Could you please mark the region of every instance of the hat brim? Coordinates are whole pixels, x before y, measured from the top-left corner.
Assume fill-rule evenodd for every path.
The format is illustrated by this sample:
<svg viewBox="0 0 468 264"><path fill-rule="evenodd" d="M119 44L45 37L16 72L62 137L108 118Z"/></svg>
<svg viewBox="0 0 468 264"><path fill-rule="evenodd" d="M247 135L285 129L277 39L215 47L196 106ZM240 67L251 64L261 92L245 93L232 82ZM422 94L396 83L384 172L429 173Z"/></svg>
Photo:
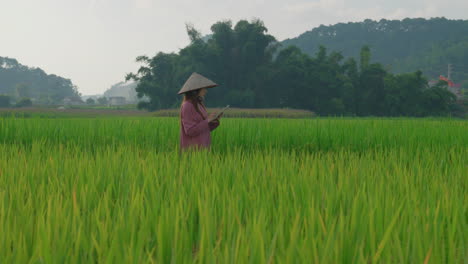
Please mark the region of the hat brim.
<svg viewBox="0 0 468 264"><path fill-rule="evenodd" d="M206 89L213 88L218 86L220 85L208 85L210 86L199 87L201 88L194 89L187 91L182 91L178 92L179 95L184 94L189 92L198 90L202 89Z"/></svg>

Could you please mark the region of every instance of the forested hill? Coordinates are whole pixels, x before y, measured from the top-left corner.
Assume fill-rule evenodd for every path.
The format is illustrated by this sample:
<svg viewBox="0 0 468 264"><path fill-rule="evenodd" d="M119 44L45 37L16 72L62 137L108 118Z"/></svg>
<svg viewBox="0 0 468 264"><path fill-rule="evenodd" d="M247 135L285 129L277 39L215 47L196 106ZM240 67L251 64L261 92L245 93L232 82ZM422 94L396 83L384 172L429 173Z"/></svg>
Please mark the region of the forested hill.
<svg viewBox="0 0 468 264"><path fill-rule="evenodd" d="M21 64L15 59L3 57L0 57L0 95L7 95L14 99L29 98L41 104L47 104L60 103L65 97L74 97L79 96L77 89L69 79L66 79L56 75L45 73L41 68L32 68Z"/></svg>
<svg viewBox="0 0 468 264"><path fill-rule="evenodd" d="M435 78L442 74L447 76L448 64L452 64L453 78L457 83L468 79L468 20L450 20L443 18L419 19L389 20L383 19L379 21L367 20L356 23L341 23L329 26L323 25L305 33L296 38L283 41L283 48L293 44L310 55L315 55L318 51L320 45L326 46L328 50L341 52L346 57L353 57L358 58L361 48L365 45L370 45L373 56L373 61L382 63L390 70L395 73L411 72L418 70L422 70L424 74L430 78Z"/></svg>

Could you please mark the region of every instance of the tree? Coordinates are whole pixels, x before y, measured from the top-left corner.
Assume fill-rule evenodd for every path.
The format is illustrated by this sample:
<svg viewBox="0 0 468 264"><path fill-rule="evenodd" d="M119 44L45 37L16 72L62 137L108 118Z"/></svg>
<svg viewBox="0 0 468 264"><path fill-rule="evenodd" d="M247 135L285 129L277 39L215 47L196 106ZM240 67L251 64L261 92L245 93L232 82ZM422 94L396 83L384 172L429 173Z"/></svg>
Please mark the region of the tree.
<svg viewBox="0 0 468 264"><path fill-rule="evenodd" d="M17 102L15 106L18 107L28 107L32 106L32 102L31 99L27 98L23 98Z"/></svg>
<svg viewBox="0 0 468 264"><path fill-rule="evenodd" d="M361 48L360 57L360 68L361 72L364 72L369 66L371 58L371 52L369 46L366 45Z"/></svg>
<svg viewBox="0 0 468 264"><path fill-rule="evenodd" d="M466 82L465 80L462 84L462 88L467 89L468 89L468 79Z"/></svg>
<svg viewBox="0 0 468 264"><path fill-rule="evenodd" d="M424 90L427 89L427 81L423 76L421 71L398 75L387 74L385 81L385 105L386 115L397 116L420 116L424 115L424 109L422 105L422 101Z"/></svg>
<svg viewBox="0 0 468 264"><path fill-rule="evenodd" d="M91 98L89 98L86 100L86 104L89 105L94 105L95 104L95 100Z"/></svg>
<svg viewBox="0 0 468 264"><path fill-rule="evenodd" d="M15 85L15 89L17 98L27 98L31 96L31 94L30 87L27 85L23 83L22 83Z"/></svg>
<svg viewBox="0 0 468 264"><path fill-rule="evenodd" d="M32 68L22 65L14 59L0 57L0 93L8 95L17 98L21 98L25 97L35 99L35 100L44 104L55 103L61 102L65 98L79 95L77 88L70 80L52 74L48 75L41 68Z"/></svg>
<svg viewBox="0 0 468 264"><path fill-rule="evenodd" d="M10 107L10 97L6 95L0 95L0 108L5 107Z"/></svg>
<svg viewBox="0 0 468 264"><path fill-rule="evenodd" d="M107 105L108 103L108 99L105 97L101 97L97 99L98 104L103 105Z"/></svg>
<svg viewBox="0 0 468 264"><path fill-rule="evenodd" d="M431 78L436 78L447 71L447 64L453 64L454 68L452 75L454 80L468 80L468 73L462 69L468 68L468 20L449 20L444 18L418 19L390 20L383 19L379 21L367 20L359 22L343 23L327 26L321 26L308 31L296 38L286 40L281 43L284 48L293 45L298 47L309 56L314 56L319 49L320 45L326 46L329 50L340 51L346 57L360 58L361 47L366 45L372 47L373 53L373 59L370 63L379 62L383 65L391 65L391 72L395 74L405 73L420 70L427 76Z"/></svg>
<svg viewBox="0 0 468 264"><path fill-rule="evenodd" d="M357 115L384 115L385 112L383 104L385 96L384 86L384 82L387 72L382 65L378 63L370 64L371 58L371 52L369 46L364 46L361 48L360 59L360 69L359 88L357 102Z"/></svg>
<svg viewBox="0 0 468 264"><path fill-rule="evenodd" d="M174 105L178 98L177 93L177 89L183 85L183 80L180 76L188 77L188 71L180 74L180 70L177 66L179 57L175 54L166 54L161 52L151 59L143 56L137 58L137 62L143 63L145 66L140 67L137 74L129 73L126 78L127 81L131 79L138 82L138 86L136 88L137 96L141 98L146 95L151 100L143 105L149 110L153 110L170 107Z"/></svg>
<svg viewBox="0 0 468 264"><path fill-rule="evenodd" d="M267 30L263 23L259 20L250 21L238 21L234 29L230 21L219 22L212 26L212 36L206 42L201 38L201 34L191 26L187 26L187 33L190 39L191 43L177 54L158 53L155 57L151 58L144 56L138 57L137 61L143 64L137 72L128 74L126 80L133 80L139 82L136 90L140 98L145 95L149 97L149 102L140 105L150 110L177 106L180 102L177 92L192 72L198 72L223 85L210 91L209 96L217 99L210 102L215 102L219 105L229 104L240 107L253 107L257 99L257 89L262 88L265 82L260 74L265 72L265 66L271 63L274 50L274 44L275 40L273 36L266 34Z"/></svg>
<svg viewBox="0 0 468 264"><path fill-rule="evenodd" d="M360 97L359 93L360 79L360 74L358 70L357 61L353 58L349 58L343 65L344 76L343 93L343 99L347 114L348 113L356 114L360 112L359 105Z"/></svg>
<svg viewBox="0 0 468 264"><path fill-rule="evenodd" d="M271 80L268 85L269 92L264 94L267 96L271 106L278 107L292 107L297 108L312 109L311 103L313 99L313 94L310 92L309 87L304 81L308 73L307 69L312 63L309 57L304 54L296 47L290 47L283 50L279 53L273 66L273 74L271 74Z"/></svg>
<svg viewBox="0 0 468 264"><path fill-rule="evenodd" d="M428 89L424 91L423 96L423 104L425 108L425 114L432 116L441 116L450 114L451 110L451 105L455 103L456 96L447 89L448 83L444 81L439 81L435 86Z"/></svg>
<svg viewBox="0 0 468 264"><path fill-rule="evenodd" d="M142 64L138 72L128 74L126 79L136 81L137 85L136 90L139 98L147 96L150 101L138 103L138 107L150 110L179 107L180 97L177 92L192 72L198 72L220 84L217 88L208 90L209 104L217 106L228 104L232 106L265 108L270 107L286 107L308 109L322 115L395 116L421 116L444 113L451 110L451 98L440 89L429 89L422 71L402 74L393 74L382 64L373 62L374 58L368 45L362 46L357 60L353 58L345 59L341 52L329 52L325 46L319 46L313 56L308 55L298 48L293 46L285 48L276 53L278 44L273 36L267 34L268 30L260 20L249 21L241 20L234 27L231 21L221 21L211 26L212 34L204 38L193 26L187 25L187 34L191 43L176 53L158 53L155 57L139 56L136 61ZM332 38L337 33L322 27L320 33ZM372 28L377 25L372 21L367 19L364 23L365 28ZM392 22L384 21L380 26L396 27ZM409 30L410 26L401 24ZM358 38L350 34L350 38ZM357 27L352 30L359 31Z"/></svg>

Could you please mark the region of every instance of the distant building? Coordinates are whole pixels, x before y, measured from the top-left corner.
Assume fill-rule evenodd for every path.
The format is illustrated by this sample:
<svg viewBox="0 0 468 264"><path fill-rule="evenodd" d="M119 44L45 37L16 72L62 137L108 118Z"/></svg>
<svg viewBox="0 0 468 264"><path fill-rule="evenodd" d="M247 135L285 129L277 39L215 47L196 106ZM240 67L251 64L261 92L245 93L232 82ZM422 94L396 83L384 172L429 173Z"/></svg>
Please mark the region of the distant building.
<svg viewBox="0 0 468 264"><path fill-rule="evenodd" d="M109 102L109 105L114 106L118 105L122 105L126 104L126 98L121 96L113 96L115 97L110 97L108 98Z"/></svg>
<svg viewBox="0 0 468 264"><path fill-rule="evenodd" d="M439 78L439 80L433 80L429 81L429 85L430 87L434 86L440 81L445 81L448 83L448 87L447 87L450 92L456 95L457 99L463 98L462 97L461 84L457 84L445 77L441 75Z"/></svg>

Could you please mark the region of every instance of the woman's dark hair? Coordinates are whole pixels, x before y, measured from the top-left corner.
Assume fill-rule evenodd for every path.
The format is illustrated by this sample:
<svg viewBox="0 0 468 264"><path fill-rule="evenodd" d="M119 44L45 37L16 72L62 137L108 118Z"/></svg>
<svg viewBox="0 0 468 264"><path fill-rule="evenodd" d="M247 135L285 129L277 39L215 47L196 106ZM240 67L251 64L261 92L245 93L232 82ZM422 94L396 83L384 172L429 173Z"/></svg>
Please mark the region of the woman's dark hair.
<svg viewBox="0 0 468 264"><path fill-rule="evenodd" d="M184 97L183 102L188 101L193 104L193 105L198 113L202 116L203 119L205 119L205 117L201 112L199 108L199 105L201 105L205 110L206 108L201 97L199 95L200 89L197 90L194 90L184 93Z"/></svg>

